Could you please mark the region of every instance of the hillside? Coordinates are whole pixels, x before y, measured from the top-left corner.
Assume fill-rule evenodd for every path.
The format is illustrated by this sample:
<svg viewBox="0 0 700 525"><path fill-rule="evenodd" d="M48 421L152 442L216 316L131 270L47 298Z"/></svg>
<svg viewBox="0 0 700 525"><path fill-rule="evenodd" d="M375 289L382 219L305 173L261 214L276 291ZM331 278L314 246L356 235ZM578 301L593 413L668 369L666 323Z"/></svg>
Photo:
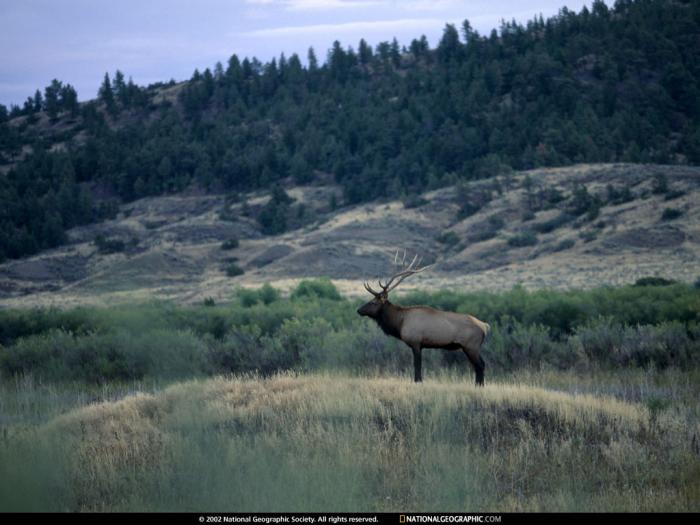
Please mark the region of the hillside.
<svg viewBox="0 0 700 525"><path fill-rule="evenodd" d="M11 428L0 451L0 508L6 510L103 511L198 511L214 508L221 511L454 511L466 508L481 512L546 511L659 511L690 512L698 510L697 424L690 396L692 380L667 385L684 400L675 397L672 408L609 397L599 391L588 393L549 390L538 386L500 382L479 389L456 378L444 377L416 386L406 379L386 377L350 377L338 374L283 375L266 378L223 377L176 384L160 392L130 395L113 402L91 403L29 430ZM574 389L586 382L569 375L561 383ZM634 395L628 384L621 392Z"/></svg>
<svg viewBox="0 0 700 525"><path fill-rule="evenodd" d="M290 218L304 213L293 230L275 235L263 235L259 217L269 197L266 192L239 195L235 203L223 195L182 195L141 199L122 206L115 219L68 230L68 244L33 257L0 265L0 285L2 306L97 304L162 299L194 304L210 297L218 301L230 298L237 286L259 286L266 282L285 290L304 277L329 276L345 294L364 295L360 281L388 275L396 248L423 254L425 263L436 263L429 272L401 285L404 290L412 287L499 291L520 284L530 288L585 288L632 283L640 277L655 276L693 283L700 275L696 263L700 256L700 168L626 164L598 165L536 170L429 191L407 202L397 201L351 205L332 210L328 201L341 190L335 185L287 186L287 194L294 199L289 211ZM228 277L227 270L233 263L245 273ZM235 238L239 245L223 250L222 245Z"/></svg>
<svg viewBox="0 0 700 525"><path fill-rule="evenodd" d="M506 22L487 36L476 33L467 19L458 26L446 24L440 43L433 49L420 36L404 47L394 40L371 47L362 39L357 46L333 42L323 64L311 49L305 63L296 55L263 62L237 56L193 74L187 82L137 86L122 73L106 74L97 98L78 105L75 89L57 80L28 99L23 108L0 109L0 260L19 258L67 243L66 230L112 217L117 205L183 192L211 194L269 192L278 184L337 185L337 204L345 206L416 195L460 182L488 179L511 172L584 163L648 163L684 165L700 163L700 52L700 3L677 0L618 1L612 9L599 0L577 13L566 9L546 20L537 16L525 24ZM272 211L268 225L274 230L283 230Z"/></svg>

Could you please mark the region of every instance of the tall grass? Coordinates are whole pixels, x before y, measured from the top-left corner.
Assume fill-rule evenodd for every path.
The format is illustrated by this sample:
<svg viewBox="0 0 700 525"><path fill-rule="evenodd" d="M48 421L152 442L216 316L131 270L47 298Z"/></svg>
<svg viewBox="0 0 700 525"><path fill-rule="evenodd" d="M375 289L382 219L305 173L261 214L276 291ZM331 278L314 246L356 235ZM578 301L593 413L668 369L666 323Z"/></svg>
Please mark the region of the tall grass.
<svg viewBox="0 0 700 525"><path fill-rule="evenodd" d="M0 449L0 507L4 510L219 510L240 511L349 510L406 511L431 510L476 511L561 510L660 511L699 510L700 465L695 444L700 432L697 420L688 421L682 406L651 409L648 405L587 393L572 394L523 384L497 383L482 389L445 377L414 386L407 378L364 378L328 374L299 376L287 374L267 378L233 377L191 381L171 386L158 394L139 394L116 401L87 406L58 417L42 426L6 437Z"/></svg>
<svg viewBox="0 0 700 525"><path fill-rule="evenodd" d="M240 293L228 304L185 307L161 303L94 309L0 310L0 510L167 510L294 511L557 510L666 511L700 510L700 290L683 284L560 292L513 290L502 294L414 293L396 299L399 304L421 303L476 315L491 324L493 331L483 353L487 366L486 389L473 387L471 371L462 352L425 351L425 384L412 384L410 350L355 313L359 302L341 298L329 280L305 283L286 299L270 287Z"/></svg>

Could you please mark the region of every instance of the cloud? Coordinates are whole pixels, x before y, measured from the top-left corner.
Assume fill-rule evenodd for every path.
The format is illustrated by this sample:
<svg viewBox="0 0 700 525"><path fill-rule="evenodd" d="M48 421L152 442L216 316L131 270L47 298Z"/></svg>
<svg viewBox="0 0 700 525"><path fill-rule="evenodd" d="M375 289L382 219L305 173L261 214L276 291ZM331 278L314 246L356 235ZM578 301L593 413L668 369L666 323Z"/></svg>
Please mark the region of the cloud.
<svg viewBox="0 0 700 525"><path fill-rule="evenodd" d="M444 26L445 21L441 19L413 18L407 19L351 22L332 24L319 24L299 26L291 26L261 29L242 33L243 36L254 37L284 37L317 34L332 34L366 32L384 32L409 29L422 30L427 26Z"/></svg>
<svg viewBox="0 0 700 525"><path fill-rule="evenodd" d="M383 3L387 0L246 0L247 4L255 6L259 8L267 6L283 7L286 11L316 11L367 7Z"/></svg>
<svg viewBox="0 0 700 525"><path fill-rule="evenodd" d="M391 2L394 7L408 11L440 11L460 6L462 4L455 0L405 0L397 1L395 0Z"/></svg>

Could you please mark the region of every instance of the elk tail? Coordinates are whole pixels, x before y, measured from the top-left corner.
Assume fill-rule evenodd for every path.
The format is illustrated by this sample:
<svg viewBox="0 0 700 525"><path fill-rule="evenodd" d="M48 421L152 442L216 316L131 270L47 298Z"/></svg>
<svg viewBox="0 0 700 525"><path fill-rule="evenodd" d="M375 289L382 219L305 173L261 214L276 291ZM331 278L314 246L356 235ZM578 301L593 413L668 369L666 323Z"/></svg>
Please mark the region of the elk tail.
<svg viewBox="0 0 700 525"><path fill-rule="evenodd" d="M484 322L482 322L482 327L483 335L481 345L482 345L486 342L487 342L490 337L491 333L491 328L489 324Z"/></svg>

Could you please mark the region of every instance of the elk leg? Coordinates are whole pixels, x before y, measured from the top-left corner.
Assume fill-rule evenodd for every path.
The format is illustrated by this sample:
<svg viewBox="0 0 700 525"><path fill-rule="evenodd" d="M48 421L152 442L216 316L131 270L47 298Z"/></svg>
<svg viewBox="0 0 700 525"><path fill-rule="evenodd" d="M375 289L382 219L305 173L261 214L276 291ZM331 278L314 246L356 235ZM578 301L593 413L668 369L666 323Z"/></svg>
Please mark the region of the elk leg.
<svg viewBox="0 0 700 525"><path fill-rule="evenodd" d="M484 377L485 363L483 359L479 354L465 348L463 350L473 367L475 372L476 378L476 386L484 386Z"/></svg>
<svg viewBox="0 0 700 525"><path fill-rule="evenodd" d="M420 346L416 347L412 347L414 362L414 381L418 383L418 382L422 382L422 359L421 350L422 350Z"/></svg>

